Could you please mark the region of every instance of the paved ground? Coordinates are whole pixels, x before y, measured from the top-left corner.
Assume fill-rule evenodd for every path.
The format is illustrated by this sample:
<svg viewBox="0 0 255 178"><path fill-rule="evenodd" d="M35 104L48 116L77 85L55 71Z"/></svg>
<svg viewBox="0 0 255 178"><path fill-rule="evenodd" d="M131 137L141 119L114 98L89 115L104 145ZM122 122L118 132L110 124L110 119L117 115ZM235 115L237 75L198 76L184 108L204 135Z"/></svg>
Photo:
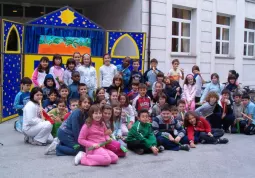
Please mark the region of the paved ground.
<svg viewBox="0 0 255 178"><path fill-rule="evenodd" d="M118 177L130 177L134 178L151 177L175 177L204 178L210 177L217 178L239 178L243 177L248 178L254 178L255 176L254 168L255 164L255 156L254 152L255 148L255 136L235 135L225 135L230 141L230 143L226 145L200 145L195 149L193 149L189 152L180 151L178 152L166 151L158 156L148 155L139 156L129 152L127 157L119 160L118 164L107 167L97 167L75 166L73 164L73 157L44 156L44 151L45 147L41 147L24 144L22 135L13 130L13 120L0 124L0 142L4 144L4 146L0 146L0 177L3 178L7 177L10 178L30 178L67 177L105 177L103 178L111 177L113 178Z"/></svg>

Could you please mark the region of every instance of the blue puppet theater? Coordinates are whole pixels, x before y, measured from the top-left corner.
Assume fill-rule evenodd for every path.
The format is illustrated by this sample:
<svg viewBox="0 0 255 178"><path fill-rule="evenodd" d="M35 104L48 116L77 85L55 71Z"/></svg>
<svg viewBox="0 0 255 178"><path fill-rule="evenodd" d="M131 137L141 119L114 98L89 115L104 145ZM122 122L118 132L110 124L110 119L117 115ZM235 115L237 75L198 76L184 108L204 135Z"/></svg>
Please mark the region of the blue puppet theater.
<svg viewBox="0 0 255 178"><path fill-rule="evenodd" d="M57 53L62 55L63 63L65 64L68 58L72 57L72 51L91 53L93 63L98 72L103 63L102 56L106 53L112 54L112 62L116 65L120 64L123 58L128 55L133 59L139 59L141 68L143 71L143 67L145 55L145 46L146 34L141 32L109 31L103 28L82 15L70 7L64 7L60 9L33 20L24 24L19 23L7 20L2 20L1 46L0 77L0 123L13 118L17 117L17 113L15 109L13 109L13 103L16 95L20 89L20 81L22 77L31 77L34 70L37 66L41 57L46 56L51 60L53 55Z"/></svg>

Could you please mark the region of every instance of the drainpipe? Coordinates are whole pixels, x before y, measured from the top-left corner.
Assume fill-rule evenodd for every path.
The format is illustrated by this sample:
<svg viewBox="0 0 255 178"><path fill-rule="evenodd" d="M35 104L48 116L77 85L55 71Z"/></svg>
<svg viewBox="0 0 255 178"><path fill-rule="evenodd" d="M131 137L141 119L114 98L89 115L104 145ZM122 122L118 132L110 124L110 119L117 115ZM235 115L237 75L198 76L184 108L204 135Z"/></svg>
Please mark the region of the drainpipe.
<svg viewBox="0 0 255 178"><path fill-rule="evenodd" d="M151 14L152 4L152 0L149 0L149 17L148 21L149 19L148 25L149 23L148 28L148 41L147 56L148 66L147 66L149 70L150 66L151 48Z"/></svg>

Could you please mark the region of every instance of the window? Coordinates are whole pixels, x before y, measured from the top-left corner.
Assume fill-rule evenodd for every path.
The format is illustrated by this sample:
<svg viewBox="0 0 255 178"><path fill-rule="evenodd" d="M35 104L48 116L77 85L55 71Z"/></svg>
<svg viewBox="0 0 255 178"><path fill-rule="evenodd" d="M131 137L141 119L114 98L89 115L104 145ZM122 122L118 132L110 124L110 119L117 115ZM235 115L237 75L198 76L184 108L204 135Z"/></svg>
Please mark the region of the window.
<svg viewBox="0 0 255 178"><path fill-rule="evenodd" d="M7 51L16 51L20 50L18 48L18 37L17 33L13 28L10 33L9 38L7 40L8 44L7 45Z"/></svg>
<svg viewBox="0 0 255 178"><path fill-rule="evenodd" d="M191 37L190 39L191 29L191 11L183 9L173 8L172 15L172 52L185 53L190 53L190 43Z"/></svg>
<svg viewBox="0 0 255 178"><path fill-rule="evenodd" d="M243 55L247 57L254 57L254 51L255 35L255 22L247 21L246 19L245 23L244 40L244 48Z"/></svg>
<svg viewBox="0 0 255 178"><path fill-rule="evenodd" d="M18 17L23 17L23 7L21 5L17 5L3 4L3 16Z"/></svg>
<svg viewBox="0 0 255 178"><path fill-rule="evenodd" d="M33 18L39 17L43 15L44 15L44 7L42 6L32 6L28 7L25 7L25 17L35 17Z"/></svg>
<svg viewBox="0 0 255 178"><path fill-rule="evenodd" d="M217 18L216 31L216 54L223 55L229 55L230 39L230 17L219 16L218 14Z"/></svg>

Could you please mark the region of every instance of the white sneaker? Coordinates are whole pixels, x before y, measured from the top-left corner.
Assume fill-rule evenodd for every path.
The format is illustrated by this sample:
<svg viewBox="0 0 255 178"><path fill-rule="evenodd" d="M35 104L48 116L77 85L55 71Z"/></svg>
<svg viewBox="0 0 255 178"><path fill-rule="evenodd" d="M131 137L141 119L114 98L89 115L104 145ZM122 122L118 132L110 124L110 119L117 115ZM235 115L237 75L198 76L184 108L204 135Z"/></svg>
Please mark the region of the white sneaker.
<svg viewBox="0 0 255 178"><path fill-rule="evenodd" d="M86 153L82 151L79 151L77 155L75 156L74 161L75 165L78 166L76 165L80 164L80 162L82 158L82 156Z"/></svg>
<svg viewBox="0 0 255 178"><path fill-rule="evenodd" d="M45 155L54 154L56 154L56 147L59 143L60 142L58 138L56 136L56 139L55 137L53 141L45 151Z"/></svg>

